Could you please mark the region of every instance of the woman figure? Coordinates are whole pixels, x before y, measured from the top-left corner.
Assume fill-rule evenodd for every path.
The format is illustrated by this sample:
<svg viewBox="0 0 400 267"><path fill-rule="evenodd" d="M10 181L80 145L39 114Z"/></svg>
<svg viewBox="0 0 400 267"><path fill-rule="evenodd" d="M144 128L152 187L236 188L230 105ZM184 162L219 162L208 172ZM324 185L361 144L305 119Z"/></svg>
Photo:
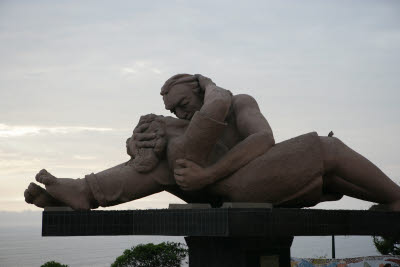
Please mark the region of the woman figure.
<svg viewBox="0 0 400 267"><path fill-rule="evenodd" d="M128 153L133 157L130 161L99 173L88 175L82 179L57 178L43 170L36 176L36 180L46 186L46 190L31 182L25 193L25 200L40 207L64 204L76 209L87 209L118 204L136 199L165 190L189 202L207 202L216 205L224 201L251 202L270 202L277 206L294 207L312 206L323 201L340 199L344 195L388 205L390 210L400 210L400 188L372 163L333 137L320 137L315 133L306 134L275 145L271 129L259 109L254 99L246 95L232 96L230 92L216 86L211 80L200 75L175 75L163 85L162 93L165 105L181 119L152 115L142 117L131 138L127 140Z"/></svg>

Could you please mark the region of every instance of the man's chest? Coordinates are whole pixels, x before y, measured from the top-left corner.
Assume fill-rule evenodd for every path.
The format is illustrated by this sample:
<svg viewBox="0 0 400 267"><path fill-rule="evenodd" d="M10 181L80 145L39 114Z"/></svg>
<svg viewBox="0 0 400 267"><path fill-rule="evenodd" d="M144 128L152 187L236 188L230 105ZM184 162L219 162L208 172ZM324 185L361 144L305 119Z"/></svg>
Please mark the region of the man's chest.
<svg viewBox="0 0 400 267"><path fill-rule="evenodd" d="M231 149L233 147L242 140L242 137L241 137L237 128L236 121L234 115L230 115L232 116L229 116L226 122L227 122L227 126L220 138L219 141L220 143L224 144L227 148Z"/></svg>

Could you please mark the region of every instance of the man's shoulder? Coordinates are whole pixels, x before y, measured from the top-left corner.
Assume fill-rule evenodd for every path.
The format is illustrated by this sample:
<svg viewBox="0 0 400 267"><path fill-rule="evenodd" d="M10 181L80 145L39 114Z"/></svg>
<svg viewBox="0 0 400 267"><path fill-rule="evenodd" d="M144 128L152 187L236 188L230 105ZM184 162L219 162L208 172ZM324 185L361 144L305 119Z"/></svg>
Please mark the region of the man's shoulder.
<svg viewBox="0 0 400 267"><path fill-rule="evenodd" d="M235 110L244 108L249 107L257 107L258 109L258 105L255 99L251 96L247 94L237 94L239 95L234 95L232 98L232 105Z"/></svg>

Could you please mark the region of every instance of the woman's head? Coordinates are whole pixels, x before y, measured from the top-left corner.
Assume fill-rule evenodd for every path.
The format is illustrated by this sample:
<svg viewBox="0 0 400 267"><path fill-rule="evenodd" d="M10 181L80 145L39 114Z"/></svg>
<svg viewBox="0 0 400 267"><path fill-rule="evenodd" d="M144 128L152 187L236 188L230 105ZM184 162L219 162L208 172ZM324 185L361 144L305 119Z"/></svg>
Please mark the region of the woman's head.
<svg viewBox="0 0 400 267"><path fill-rule="evenodd" d="M126 142L127 152L131 157L129 164L132 164L138 172L149 172L155 168L160 160L164 155L164 153L167 142L165 135L165 125L163 120L163 116L159 116L154 114L148 114L141 117L138 124L134 129L132 137L128 138Z"/></svg>
<svg viewBox="0 0 400 267"><path fill-rule="evenodd" d="M160 93L163 97L165 108L175 114L180 119L190 120L196 111L200 110L203 104L204 96L204 92L200 86L197 79L194 75L184 74L177 74L168 79L162 87Z"/></svg>

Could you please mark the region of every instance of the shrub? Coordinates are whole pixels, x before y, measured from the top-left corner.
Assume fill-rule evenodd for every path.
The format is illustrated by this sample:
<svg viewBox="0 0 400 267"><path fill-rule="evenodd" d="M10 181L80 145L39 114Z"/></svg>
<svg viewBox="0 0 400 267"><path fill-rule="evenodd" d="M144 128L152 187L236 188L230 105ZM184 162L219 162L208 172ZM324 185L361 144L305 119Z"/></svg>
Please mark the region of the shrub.
<svg viewBox="0 0 400 267"><path fill-rule="evenodd" d="M377 250L383 255L400 255L400 237L378 237L374 236L373 238L373 242Z"/></svg>
<svg viewBox="0 0 400 267"><path fill-rule="evenodd" d="M126 249L121 256L117 257L114 263L112 263L111 267L161 267L159 266L168 267L177 267L181 266L181 262L185 259L188 253L186 246L180 243L170 242L162 242L164 243L156 244L151 243L147 244L141 244L134 246L130 249Z"/></svg>
<svg viewBox="0 0 400 267"><path fill-rule="evenodd" d="M49 261L40 266L43 267L68 267L68 265L65 265L58 262L53 261Z"/></svg>

